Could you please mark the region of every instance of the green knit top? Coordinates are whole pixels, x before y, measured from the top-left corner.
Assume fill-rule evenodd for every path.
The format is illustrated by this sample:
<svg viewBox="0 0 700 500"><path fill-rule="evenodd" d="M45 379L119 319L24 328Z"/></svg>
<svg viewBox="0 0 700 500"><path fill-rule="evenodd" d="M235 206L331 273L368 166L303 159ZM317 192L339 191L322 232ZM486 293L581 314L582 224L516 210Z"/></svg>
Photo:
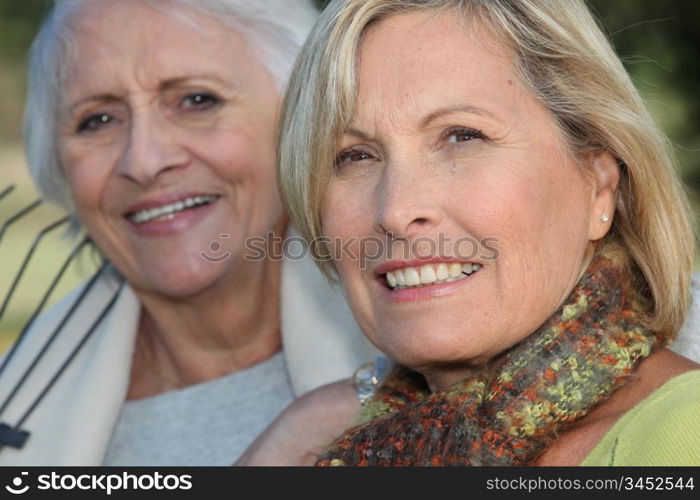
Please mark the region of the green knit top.
<svg viewBox="0 0 700 500"><path fill-rule="evenodd" d="M700 370L695 370L673 378L632 409L622 416L582 463L583 466L696 466L700 465Z"/></svg>

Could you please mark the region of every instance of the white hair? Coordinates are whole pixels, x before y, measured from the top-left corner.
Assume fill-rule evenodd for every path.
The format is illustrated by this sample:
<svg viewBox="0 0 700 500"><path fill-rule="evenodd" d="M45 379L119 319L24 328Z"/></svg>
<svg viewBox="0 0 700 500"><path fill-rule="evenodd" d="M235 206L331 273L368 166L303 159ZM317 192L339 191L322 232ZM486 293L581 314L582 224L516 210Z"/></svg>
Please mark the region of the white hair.
<svg viewBox="0 0 700 500"><path fill-rule="evenodd" d="M58 205L74 215L74 208L58 154L57 139L57 127L59 110L65 78L77 49L71 29L71 20L85 7L94 3L120 0L55 0L53 8L45 20L32 45L29 60L28 88L25 111L25 147L30 173L44 200ZM139 0L143 3L192 22L186 11L200 13L216 19L240 33L268 71L282 94L295 59L318 14L312 0Z"/></svg>

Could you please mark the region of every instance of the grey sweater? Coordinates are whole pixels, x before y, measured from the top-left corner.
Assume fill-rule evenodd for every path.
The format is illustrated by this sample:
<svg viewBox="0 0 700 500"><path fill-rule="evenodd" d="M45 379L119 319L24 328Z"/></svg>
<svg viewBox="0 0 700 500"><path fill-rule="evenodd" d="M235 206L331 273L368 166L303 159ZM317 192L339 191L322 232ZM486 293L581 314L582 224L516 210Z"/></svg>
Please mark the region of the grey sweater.
<svg viewBox="0 0 700 500"><path fill-rule="evenodd" d="M278 353L270 359L239 372L214 380L140 400L127 401L120 415L104 460L104 466L155 466L232 465L252 442L293 399L293 395L282 354Z"/></svg>

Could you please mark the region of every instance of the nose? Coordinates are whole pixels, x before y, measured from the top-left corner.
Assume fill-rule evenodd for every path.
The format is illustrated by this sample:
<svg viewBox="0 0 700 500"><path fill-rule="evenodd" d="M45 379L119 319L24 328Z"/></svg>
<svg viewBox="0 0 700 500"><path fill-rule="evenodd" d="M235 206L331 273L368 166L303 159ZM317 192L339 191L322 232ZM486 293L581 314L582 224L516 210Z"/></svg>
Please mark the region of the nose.
<svg viewBox="0 0 700 500"><path fill-rule="evenodd" d="M148 110L134 115L130 124L130 129L125 150L120 162L119 169L122 175L141 185L148 185L152 183L164 173L185 165L188 160L188 155L186 150L179 142L174 125L169 123L157 110Z"/></svg>
<svg viewBox="0 0 700 500"><path fill-rule="evenodd" d="M397 165L387 165L384 169L378 190L378 208L374 220L374 229L380 234L405 239L414 237L440 224L444 215L441 208L439 184L434 177L425 174L419 166L402 168Z"/></svg>

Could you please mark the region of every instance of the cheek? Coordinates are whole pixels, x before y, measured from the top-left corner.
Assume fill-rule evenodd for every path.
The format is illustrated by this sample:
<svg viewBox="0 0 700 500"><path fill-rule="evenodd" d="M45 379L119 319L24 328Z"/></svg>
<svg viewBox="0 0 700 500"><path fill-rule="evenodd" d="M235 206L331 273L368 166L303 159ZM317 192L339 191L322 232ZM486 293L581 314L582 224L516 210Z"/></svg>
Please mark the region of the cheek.
<svg viewBox="0 0 700 500"><path fill-rule="evenodd" d="M541 177L549 182L514 184L507 193L510 198L509 204L504 199L500 214L493 224L498 230L500 253L496 268L500 276L499 287L505 301L513 303L513 311L529 309L534 317L546 318L565 297L577 278L587 243L587 202L585 187L573 176L550 175ZM522 297L519 292L524 289L529 290L528 297Z"/></svg>
<svg viewBox="0 0 700 500"><path fill-rule="evenodd" d="M268 191L276 190L275 177L275 145L267 130L267 135L257 134L250 130L240 129L219 129L199 136L197 143L192 147L199 151L208 164L215 168L218 175L228 181L256 183L259 188Z"/></svg>
<svg viewBox="0 0 700 500"><path fill-rule="evenodd" d="M547 242L552 249L552 253L558 257L579 255L588 242L589 222L591 207L591 187L581 174L573 168L560 169L551 176L551 183L545 197L545 203L540 204L539 211L536 215L541 224L543 241Z"/></svg>
<svg viewBox="0 0 700 500"><path fill-rule="evenodd" d="M323 237L327 239L329 251L334 259L334 263L343 284L349 292L352 288L353 280L359 276L359 239L363 233L362 217L357 212L351 198L346 198L346 190L340 189L332 183L322 204L321 216Z"/></svg>
<svg viewBox="0 0 700 500"><path fill-rule="evenodd" d="M372 286L370 275L366 273L361 265L363 261L361 239L377 235L373 233L370 200L361 198L361 193L350 186L331 182L321 210L323 236L330 240L329 248L334 258L335 266L352 312L360 327L372 342L376 342L375 317L370 287Z"/></svg>
<svg viewBox="0 0 700 500"><path fill-rule="evenodd" d="M323 202L321 213L323 235L331 240L330 250L338 266L350 271L352 267L358 267L360 246L360 239L372 233L371 218L368 210L369 200L363 200L357 190L341 182L331 181ZM346 258L350 256L356 258Z"/></svg>
<svg viewBox="0 0 700 500"><path fill-rule="evenodd" d="M479 238L492 237L497 240L491 245L499 249L499 268L509 268L512 273L509 279L520 282L537 279L541 280L546 269L556 265L563 255L577 256L586 243L588 210L586 188L573 168L562 167L558 158L527 158L524 154L520 163L499 162L497 169L478 169L468 185L479 189L469 189L469 196L453 194L452 199L463 199L460 212L454 215L462 221L460 225Z"/></svg>
<svg viewBox="0 0 700 500"><path fill-rule="evenodd" d="M530 246L541 244L545 238L553 237L563 242L568 236L579 234L588 216L588 208L586 187L580 176L570 168L557 165L561 160L547 159L540 161L501 167L494 175L482 176L478 181L479 189L471 191L468 200L468 209L480 227L486 228L490 227L495 236Z"/></svg>
<svg viewBox="0 0 700 500"><path fill-rule="evenodd" d="M102 209L104 194L108 190L113 168L108 159L109 151L96 151L91 148L65 146L59 149L62 166L79 216L84 220L88 220Z"/></svg>
<svg viewBox="0 0 700 500"><path fill-rule="evenodd" d="M347 222L345 212L342 207L342 197L343 193L335 181L332 180L326 190L326 193L322 202L321 211L322 230L324 236L331 239L342 238L344 233L347 233Z"/></svg>
<svg viewBox="0 0 700 500"><path fill-rule="evenodd" d="M275 168L275 144L268 134L255 136L252 132L240 130L234 133L221 133L211 148L217 153L217 158L213 158L208 163L215 166L216 174L230 187L234 208L241 218L247 221L247 234L261 235L274 229L284 214L281 200L278 193Z"/></svg>

